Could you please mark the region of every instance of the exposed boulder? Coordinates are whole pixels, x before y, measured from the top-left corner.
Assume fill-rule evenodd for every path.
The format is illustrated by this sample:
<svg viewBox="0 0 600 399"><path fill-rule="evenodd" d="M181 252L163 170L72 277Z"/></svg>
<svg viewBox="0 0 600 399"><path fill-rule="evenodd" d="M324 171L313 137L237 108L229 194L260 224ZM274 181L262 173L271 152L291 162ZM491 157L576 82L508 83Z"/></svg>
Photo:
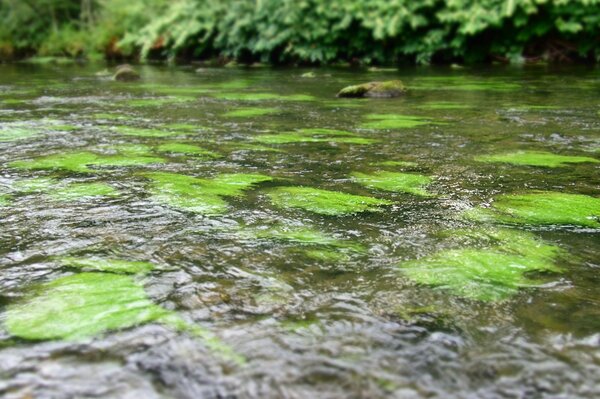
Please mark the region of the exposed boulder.
<svg viewBox="0 0 600 399"><path fill-rule="evenodd" d="M116 67L115 73L112 78L117 81L135 81L140 79L140 75L131 65L127 64L123 64Z"/></svg>
<svg viewBox="0 0 600 399"><path fill-rule="evenodd" d="M370 97L373 98L386 98L397 97L405 93L406 89L403 83L399 80L392 80L394 81L375 82L371 82L358 85L349 86L344 88L338 92L337 97L352 98Z"/></svg>

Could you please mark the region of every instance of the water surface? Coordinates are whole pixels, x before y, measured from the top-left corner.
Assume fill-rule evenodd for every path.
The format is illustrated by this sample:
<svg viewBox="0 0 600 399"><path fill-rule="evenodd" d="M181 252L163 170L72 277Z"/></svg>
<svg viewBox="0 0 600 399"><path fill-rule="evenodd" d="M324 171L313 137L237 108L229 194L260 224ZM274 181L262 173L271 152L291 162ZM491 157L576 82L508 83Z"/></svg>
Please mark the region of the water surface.
<svg viewBox="0 0 600 399"><path fill-rule="evenodd" d="M306 70L141 68L143 82L120 83L96 76L96 67L41 67L0 65L1 260L0 394L5 397L239 398L598 397L600 393L600 247L598 199L600 195L600 75L597 70L493 69L377 71L315 70L316 78L300 77ZM335 93L347 84L401 78L411 90L402 98L387 100L336 100ZM35 309L56 304L60 314L47 320ZM519 197L550 193L576 195L565 197ZM83 330L80 316L98 321ZM514 209L533 198L533 210Z"/></svg>

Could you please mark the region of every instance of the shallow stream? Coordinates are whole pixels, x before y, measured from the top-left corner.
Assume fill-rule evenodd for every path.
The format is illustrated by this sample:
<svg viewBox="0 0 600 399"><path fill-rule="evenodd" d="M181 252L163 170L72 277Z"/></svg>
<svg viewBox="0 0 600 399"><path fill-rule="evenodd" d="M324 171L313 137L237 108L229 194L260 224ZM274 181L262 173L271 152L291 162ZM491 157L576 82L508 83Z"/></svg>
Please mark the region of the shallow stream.
<svg viewBox="0 0 600 399"><path fill-rule="evenodd" d="M8 398L535 398L600 398L600 72L596 69L419 69L359 72L342 69L295 70L141 67L142 82L120 83L95 74L104 67L0 65L0 396ZM397 99L336 99L334 93L348 84L401 78L411 90Z"/></svg>

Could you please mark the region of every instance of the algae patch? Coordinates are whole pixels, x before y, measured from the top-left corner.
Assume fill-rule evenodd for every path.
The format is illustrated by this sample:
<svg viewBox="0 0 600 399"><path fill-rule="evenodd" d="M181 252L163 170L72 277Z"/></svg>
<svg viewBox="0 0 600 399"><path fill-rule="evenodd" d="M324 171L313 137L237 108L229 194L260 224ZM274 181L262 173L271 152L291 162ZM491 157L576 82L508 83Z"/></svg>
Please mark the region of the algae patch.
<svg viewBox="0 0 600 399"><path fill-rule="evenodd" d="M279 112L279 108L268 108L250 107L242 108L230 111L224 114L225 117L231 117L242 118L255 117L275 114Z"/></svg>
<svg viewBox="0 0 600 399"><path fill-rule="evenodd" d="M364 186L369 188L373 188L386 191L408 193L423 196L430 196L431 194L426 191L425 187L433 181L430 177L418 174L392 172L384 171L379 171L369 174L355 172L351 175L355 181Z"/></svg>
<svg viewBox="0 0 600 399"><path fill-rule="evenodd" d="M142 286L131 277L126 275L96 272L85 272L64 277L37 286L23 301L8 306L5 315L5 326L12 336L34 341L49 340L59 340L76 341L96 336L107 332L125 329L152 322L160 323L191 334L202 339L206 346L225 359L243 364L246 360L204 328L186 322L173 312L154 304L147 296ZM80 259L69 262L74 266L89 267L88 263ZM123 264L118 265L113 260L111 269L123 269ZM137 265L137 269L142 271L148 268ZM125 269L132 270L131 265L125 265Z"/></svg>
<svg viewBox="0 0 600 399"><path fill-rule="evenodd" d="M95 170L89 168L137 166L141 166L154 163L161 163L165 161L161 158L148 156L133 156L133 154L115 155L101 155L90 152L75 152L73 153L67 153L50 155L28 160L23 160L11 162L8 166L21 169L46 170L53 170L60 169L84 173L94 172Z"/></svg>
<svg viewBox="0 0 600 399"><path fill-rule="evenodd" d="M102 196L117 196L120 194L112 186L102 183L72 183L67 185L58 187L50 193L51 198L58 201L65 201Z"/></svg>
<svg viewBox="0 0 600 399"><path fill-rule="evenodd" d="M392 205L391 201L369 197L307 187L278 187L266 193L276 206L283 208L297 208L323 215L335 216L368 211L380 211L380 206L387 205Z"/></svg>
<svg viewBox="0 0 600 399"><path fill-rule="evenodd" d="M259 135L253 138L256 141L265 144L279 144L302 143L333 143L356 144L363 145L375 143L376 140L360 137L350 132L331 129L322 129L317 128L313 129L300 129L296 131L276 134L267 134Z"/></svg>
<svg viewBox="0 0 600 399"><path fill-rule="evenodd" d="M269 176L254 174L227 174L219 175L211 179L206 179L173 173L162 173L158 172L145 174L151 181L150 191L154 201L183 210L208 215L221 214L227 211L228 203L221 197L238 196L255 184L272 180Z"/></svg>
<svg viewBox="0 0 600 399"><path fill-rule="evenodd" d="M39 287L35 294L22 303L9 306L6 313L6 327L11 335L30 340L48 340L59 339L74 340L93 336L106 331L115 330L150 322L159 321L169 315L169 311L153 304L147 297L142 287L130 277L103 273L81 273L54 280Z"/></svg>
<svg viewBox="0 0 600 399"><path fill-rule="evenodd" d="M315 97L308 95L303 94L299 94L281 95L273 93L222 93L214 95L216 98L224 100L235 101L311 101L315 100Z"/></svg>
<svg viewBox="0 0 600 399"><path fill-rule="evenodd" d="M392 129L411 128L431 124L434 123L422 117L410 115L388 114L370 114L365 117L369 122L364 123L360 126L367 129Z"/></svg>
<svg viewBox="0 0 600 399"><path fill-rule="evenodd" d="M537 151L518 151L508 153L492 155L486 155L475 157L475 161L494 163L507 163L517 165L548 167L552 168L557 167L566 166L573 163L600 163L600 161L594 158L583 156L571 156L554 154L549 152Z"/></svg>
<svg viewBox="0 0 600 399"><path fill-rule="evenodd" d="M507 194L496 197L490 208L477 208L466 213L466 217L477 220L486 221L490 220L505 223L536 225L571 225L595 228L600 228L600 198L584 195L553 192L535 192L523 194Z"/></svg>
<svg viewBox="0 0 600 399"><path fill-rule="evenodd" d="M402 272L417 283L436 287L461 297L484 301L498 301L506 299L515 294L522 288L539 286L543 282L527 276L533 272L561 272L554 262L562 251L557 247L543 242L528 233L505 230L488 232L472 231L453 232L458 235L467 234L475 244L483 244L481 248L464 248L444 250L422 258L401 263L399 267Z"/></svg>
<svg viewBox="0 0 600 399"><path fill-rule="evenodd" d="M209 158L217 158L221 156L219 154L196 145L181 143L166 143L161 145L157 147L158 152L163 152L179 154L189 154L201 156Z"/></svg>

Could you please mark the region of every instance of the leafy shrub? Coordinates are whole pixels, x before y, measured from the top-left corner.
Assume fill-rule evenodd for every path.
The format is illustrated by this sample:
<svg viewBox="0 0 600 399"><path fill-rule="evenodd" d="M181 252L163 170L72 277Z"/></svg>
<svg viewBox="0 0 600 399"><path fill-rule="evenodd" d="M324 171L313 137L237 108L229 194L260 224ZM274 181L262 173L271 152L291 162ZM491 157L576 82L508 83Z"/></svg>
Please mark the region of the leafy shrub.
<svg viewBox="0 0 600 399"><path fill-rule="evenodd" d="M71 36L73 28L87 33L86 51L101 50L110 55L133 55L139 50L142 57L199 58L223 56L246 62L258 61L277 63L329 63L344 61L366 63L393 63L404 61L420 63L439 62L474 62L494 60L520 62L528 59L565 61L575 59L600 61L600 47L597 39L600 32L599 0L350 0L340 1L310 0L98 0L94 1L42 0L31 1L1 0L0 19L4 26L0 34L0 42L9 41L15 49L39 49L42 43L56 40L63 53L71 54L73 46L60 41ZM82 23L82 3L94 4L92 23ZM63 28L70 34L55 34Z"/></svg>

